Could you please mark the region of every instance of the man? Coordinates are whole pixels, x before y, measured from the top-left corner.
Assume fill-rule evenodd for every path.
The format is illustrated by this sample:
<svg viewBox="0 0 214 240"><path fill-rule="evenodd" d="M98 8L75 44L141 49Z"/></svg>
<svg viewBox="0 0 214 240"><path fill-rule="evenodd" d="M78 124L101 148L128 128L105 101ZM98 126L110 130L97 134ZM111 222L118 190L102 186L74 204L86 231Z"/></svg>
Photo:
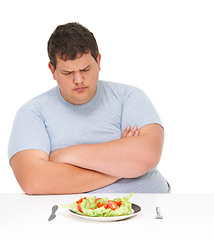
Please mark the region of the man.
<svg viewBox="0 0 214 240"><path fill-rule="evenodd" d="M160 160L164 138L163 129L158 115L153 106L145 94L139 89L121 84L98 80L99 76L101 58L95 38L89 30L77 23L70 23L56 27L48 42L49 67L57 83L56 87L31 100L21 107L16 115L9 144L9 157L11 166L18 182L25 193L30 194L67 194L87 192L151 192L165 193L169 192L169 185L156 168Z"/></svg>

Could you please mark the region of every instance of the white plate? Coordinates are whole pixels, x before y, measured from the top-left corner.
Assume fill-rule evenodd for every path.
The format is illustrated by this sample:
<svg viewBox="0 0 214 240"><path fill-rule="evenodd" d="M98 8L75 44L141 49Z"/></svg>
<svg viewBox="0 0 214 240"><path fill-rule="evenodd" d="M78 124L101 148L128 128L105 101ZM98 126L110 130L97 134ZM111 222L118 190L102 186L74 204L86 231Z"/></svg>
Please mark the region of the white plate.
<svg viewBox="0 0 214 240"><path fill-rule="evenodd" d="M107 222L112 221L117 221L126 219L132 217L136 215L141 211L141 207L135 204L132 204L132 210L133 212L129 215L118 216L108 217L92 217L80 214L73 211L69 209L69 210L72 214L81 218L87 219L88 220L99 221L103 221Z"/></svg>

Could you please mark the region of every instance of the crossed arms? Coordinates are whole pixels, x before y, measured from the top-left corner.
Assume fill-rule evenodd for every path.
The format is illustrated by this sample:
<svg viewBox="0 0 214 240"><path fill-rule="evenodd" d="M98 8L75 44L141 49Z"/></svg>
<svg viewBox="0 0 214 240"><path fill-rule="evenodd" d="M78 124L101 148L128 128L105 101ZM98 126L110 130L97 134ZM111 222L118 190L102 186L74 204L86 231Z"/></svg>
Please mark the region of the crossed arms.
<svg viewBox="0 0 214 240"><path fill-rule="evenodd" d="M163 146L164 136L163 130L161 126L157 124L150 124L138 129L140 130L127 128L120 139L104 143L96 144L77 145L55 150L50 155L40 150L24 150L14 155L11 159L11 165L17 180L24 192L28 194L67 194L87 192L106 186L115 182L121 178L133 178L144 174L154 167L159 163Z"/></svg>

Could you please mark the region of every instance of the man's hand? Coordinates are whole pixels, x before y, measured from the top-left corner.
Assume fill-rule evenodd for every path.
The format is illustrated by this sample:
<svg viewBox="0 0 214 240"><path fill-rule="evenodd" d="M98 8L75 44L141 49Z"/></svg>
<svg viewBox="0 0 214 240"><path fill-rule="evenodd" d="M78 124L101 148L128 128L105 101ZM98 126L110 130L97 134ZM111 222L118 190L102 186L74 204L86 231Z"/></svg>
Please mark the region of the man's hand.
<svg viewBox="0 0 214 240"><path fill-rule="evenodd" d="M136 126L131 129L131 127L129 126L127 126L124 131L121 137L122 138L133 136L139 136L140 132Z"/></svg>

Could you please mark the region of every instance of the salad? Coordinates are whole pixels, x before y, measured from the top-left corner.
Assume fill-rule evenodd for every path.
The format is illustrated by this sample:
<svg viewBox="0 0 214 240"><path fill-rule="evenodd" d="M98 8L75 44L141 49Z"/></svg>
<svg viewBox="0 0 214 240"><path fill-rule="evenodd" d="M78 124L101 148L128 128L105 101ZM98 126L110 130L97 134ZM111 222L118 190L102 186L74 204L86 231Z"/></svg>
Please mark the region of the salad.
<svg viewBox="0 0 214 240"><path fill-rule="evenodd" d="M132 206L131 202L128 201L131 197L133 195L133 191L131 194L122 198L116 198L112 200L110 200L107 198L97 198L96 196L92 197L87 197L81 198L75 202L69 205L63 204L62 207L69 209L79 214L80 214L92 217L108 217L117 216L128 215L132 213Z"/></svg>

